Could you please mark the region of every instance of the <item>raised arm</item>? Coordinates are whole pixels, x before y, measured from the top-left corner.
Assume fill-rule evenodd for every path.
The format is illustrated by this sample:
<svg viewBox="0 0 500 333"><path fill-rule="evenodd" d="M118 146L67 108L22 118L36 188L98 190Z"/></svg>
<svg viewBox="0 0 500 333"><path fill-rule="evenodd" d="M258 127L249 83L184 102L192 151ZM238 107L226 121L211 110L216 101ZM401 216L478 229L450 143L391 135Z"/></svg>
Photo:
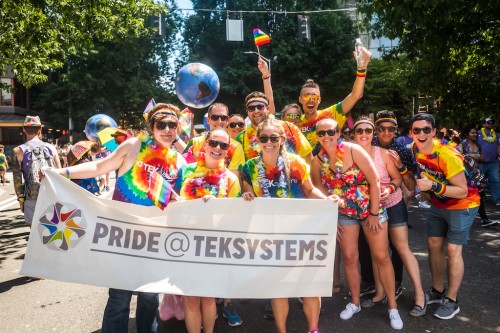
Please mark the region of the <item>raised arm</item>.
<svg viewBox="0 0 500 333"><path fill-rule="evenodd" d="M263 58L259 57L258 63L258 67L262 75L263 82L264 88L264 92L266 96L269 100L269 113L274 115L275 113L275 106L272 87L271 84L271 73L269 72L269 68L267 63Z"/></svg>
<svg viewBox="0 0 500 333"><path fill-rule="evenodd" d="M351 92L342 102L342 113L345 114L349 113L356 103L361 99L363 95L365 82L366 78L366 70L371 58L371 53L363 47L360 48L361 53L359 57L363 57L364 61L363 67L357 66L357 70L356 79L354 83L353 88ZM359 64L359 59L355 51L354 56L356 60L357 64Z"/></svg>

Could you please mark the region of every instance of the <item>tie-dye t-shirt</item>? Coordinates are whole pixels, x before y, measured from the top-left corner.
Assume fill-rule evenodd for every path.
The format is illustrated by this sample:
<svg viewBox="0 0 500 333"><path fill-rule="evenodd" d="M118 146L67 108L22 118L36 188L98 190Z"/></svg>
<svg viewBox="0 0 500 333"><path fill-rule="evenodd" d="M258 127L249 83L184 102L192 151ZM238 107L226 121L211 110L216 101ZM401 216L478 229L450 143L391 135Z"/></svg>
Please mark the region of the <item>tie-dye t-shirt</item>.
<svg viewBox="0 0 500 333"><path fill-rule="evenodd" d="M230 171L225 167L223 163L216 169L210 169L205 166L203 160L200 160L196 163L192 163L180 169L176 187L181 189L179 194L188 200L202 198L206 195L212 195L218 198L239 197L241 194L241 190L238 178Z"/></svg>
<svg viewBox="0 0 500 333"><path fill-rule="evenodd" d="M144 135L138 138L141 140L141 147L135 162L131 168L117 179L113 196L113 200L131 203L146 206L150 206L154 205L153 201L147 197L149 186L149 174L152 169L156 169L157 172L173 185L177 178L179 169L185 162L178 152L172 149L169 149L155 145L151 137Z"/></svg>
<svg viewBox="0 0 500 333"><path fill-rule="evenodd" d="M248 160L243 168L242 176L244 182L252 186L256 197L288 198L304 198L304 194L302 189L302 185L310 176L310 167L301 157L294 154L287 154L287 161L282 161L289 164L289 178L286 174L286 167L280 166L280 162L273 166L266 165L262 160L261 153L258 157Z"/></svg>
<svg viewBox="0 0 500 333"><path fill-rule="evenodd" d="M316 134L316 124L321 120L326 118L330 118L336 120L340 129L345 123L348 117L342 113L342 103L340 102L326 109L318 110L317 113L317 117L312 120L307 120L306 115L302 114L300 122L299 127L301 131L309 142L312 147L316 146L318 142L318 138Z"/></svg>
<svg viewBox="0 0 500 333"><path fill-rule="evenodd" d="M243 166L245 162L245 158L242 145L235 140L231 139L230 143L225 160L225 166L230 170L239 171ZM184 151L183 156L188 163L193 163L197 162L199 158L203 156L205 152L203 146L205 142L206 134L194 138L189 142Z"/></svg>
<svg viewBox="0 0 500 333"><path fill-rule="evenodd" d="M288 122L280 121L285 131L286 138L285 145L286 150L290 153L300 155L298 156L304 157L308 156L312 151L312 147L304 136L300 131L298 127ZM243 147L246 160L257 157L260 151L257 135L257 129L252 125L242 132L235 138Z"/></svg>
<svg viewBox="0 0 500 333"><path fill-rule="evenodd" d="M448 145L442 144L438 141L434 139L434 145L431 153L428 155L421 153L414 144L412 149L419 169L432 181L441 183L447 185L451 185L449 179L455 176L460 172L464 172L463 157L460 153ZM463 199L451 198L433 193L432 191L432 204L439 208L454 210L459 210L478 207L480 199L477 188L473 188L468 185L468 192L467 197Z"/></svg>

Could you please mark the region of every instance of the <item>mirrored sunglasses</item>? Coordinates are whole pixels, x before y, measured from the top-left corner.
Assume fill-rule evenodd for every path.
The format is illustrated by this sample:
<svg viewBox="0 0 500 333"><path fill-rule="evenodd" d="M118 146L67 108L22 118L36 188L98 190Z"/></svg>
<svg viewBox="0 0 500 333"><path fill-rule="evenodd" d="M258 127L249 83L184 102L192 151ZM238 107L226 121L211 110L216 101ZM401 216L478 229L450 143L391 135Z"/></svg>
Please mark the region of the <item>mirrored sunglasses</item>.
<svg viewBox="0 0 500 333"><path fill-rule="evenodd" d="M320 97L319 95L311 94L304 94L306 95L302 96L302 99L307 102L308 101L312 99L314 101L318 101Z"/></svg>

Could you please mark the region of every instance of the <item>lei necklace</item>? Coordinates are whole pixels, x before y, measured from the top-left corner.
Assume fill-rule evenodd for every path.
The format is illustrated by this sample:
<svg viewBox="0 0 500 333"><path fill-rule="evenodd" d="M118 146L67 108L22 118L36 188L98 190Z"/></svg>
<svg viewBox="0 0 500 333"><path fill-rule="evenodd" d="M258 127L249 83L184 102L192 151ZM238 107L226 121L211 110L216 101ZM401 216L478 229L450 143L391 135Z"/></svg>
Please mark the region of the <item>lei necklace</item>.
<svg viewBox="0 0 500 333"><path fill-rule="evenodd" d="M485 131L485 127L481 128L481 132L485 141L490 142L490 143L495 142L496 138L496 133L493 129L489 131L492 136L490 139L489 135L488 137Z"/></svg>
<svg viewBox="0 0 500 333"><path fill-rule="evenodd" d="M262 192L262 197L270 198L271 196L269 190L270 185L273 183L267 179L266 174L266 166L263 161L262 152L260 152L257 161L256 166L257 170L257 174ZM280 174L278 182L278 188L282 190L282 195L279 197L288 197L287 190L288 185L285 172L285 167L284 160L280 154L277 161L277 170Z"/></svg>
<svg viewBox="0 0 500 333"><path fill-rule="evenodd" d="M224 165L224 161L222 159L221 162L216 169L207 169L207 170L202 177L197 177L188 182L186 192L192 195L199 194L198 191L202 190L204 195L213 195L219 198L223 198L227 197L227 193L228 177L226 177L226 169ZM197 163L197 168L206 168L204 159L200 159Z"/></svg>
<svg viewBox="0 0 500 333"><path fill-rule="evenodd" d="M344 147L342 140L338 140L337 144L336 157L335 170L336 168L335 179L340 179L341 177L341 171L343 167L343 163L342 160L344 151L343 147ZM329 172L330 168L330 160L327 152L322 147L321 151L321 155L323 159L322 169L321 170L321 174L323 175Z"/></svg>

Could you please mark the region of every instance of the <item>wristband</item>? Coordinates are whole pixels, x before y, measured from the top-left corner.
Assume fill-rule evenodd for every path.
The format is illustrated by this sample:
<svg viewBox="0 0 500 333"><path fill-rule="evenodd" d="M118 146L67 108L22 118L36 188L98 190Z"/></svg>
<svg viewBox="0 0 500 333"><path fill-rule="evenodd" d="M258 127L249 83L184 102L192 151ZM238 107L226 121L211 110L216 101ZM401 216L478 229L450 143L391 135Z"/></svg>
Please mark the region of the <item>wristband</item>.
<svg viewBox="0 0 500 333"><path fill-rule="evenodd" d="M393 183L390 183L387 187L391 189L391 193L392 193L396 192L397 188L397 185Z"/></svg>
<svg viewBox="0 0 500 333"><path fill-rule="evenodd" d="M180 138L178 137L180 136L176 136L176 137L172 142L172 144L174 144L178 142Z"/></svg>
<svg viewBox="0 0 500 333"><path fill-rule="evenodd" d="M446 191L446 185L444 184L433 182L431 188L431 189L435 194L440 195L444 195L444 194Z"/></svg>
<svg viewBox="0 0 500 333"><path fill-rule="evenodd" d="M375 214L374 214L370 211L369 210L369 215L374 216L379 216L379 213Z"/></svg>
<svg viewBox="0 0 500 333"><path fill-rule="evenodd" d="M70 171L66 168L65 170L66 178L69 179L70 179Z"/></svg>
<svg viewBox="0 0 500 333"><path fill-rule="evenodd" d="M402 168L398 168L398 170L400 174L401 175L403 176L407 174L408 172L408 170L406 166L404 164Z"/></svg>
<svg viewBox="0 0 500 333"><path fill-rule="evenodd" d="M356 74L357 77L366 77L366 68L360 69L358 67Z"/></svg>
<svg viewBox="0 0 500 333"><path fill-rule="evenodd" d="M19 196L17 200L20 202L24 202L23 203L25 202L25 197L23 196Z"/></svg>
<svg viewBox="0 0 500 333"><path fill-rule="evenodd" d="M268 75L262 75L262 79L265 80L270 78L271 77L271 73L266 74Z"/></svg>

